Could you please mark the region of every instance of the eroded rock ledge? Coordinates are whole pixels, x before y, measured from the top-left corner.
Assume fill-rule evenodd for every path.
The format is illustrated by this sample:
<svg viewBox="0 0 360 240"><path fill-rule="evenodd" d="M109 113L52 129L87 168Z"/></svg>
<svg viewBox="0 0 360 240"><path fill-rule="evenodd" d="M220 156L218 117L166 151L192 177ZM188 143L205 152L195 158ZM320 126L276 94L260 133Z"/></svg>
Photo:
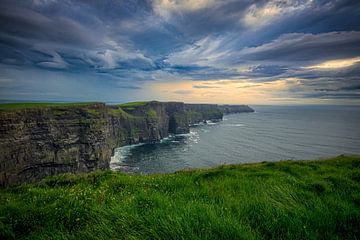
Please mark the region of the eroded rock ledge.
<svg viewBox="0 0 360 240"><path fill-rule="evenodd" d="M209 104L186 104L179 102L161 102L153 101L144 103L126 104L118 106L95 103L84 105L55 106L36 108L10 109L0 111L0 186L5 186L35 181L51 175L66 172L87 172L99 169L109 169L109 164L114 148L124 145L143 142L147 143L156 142L170 134L189 133L189 125L207 120L217 120L222 119L223 113L244 112L252 112L253 110L247 106L241 105L226 105L222 106Z"/></svg>

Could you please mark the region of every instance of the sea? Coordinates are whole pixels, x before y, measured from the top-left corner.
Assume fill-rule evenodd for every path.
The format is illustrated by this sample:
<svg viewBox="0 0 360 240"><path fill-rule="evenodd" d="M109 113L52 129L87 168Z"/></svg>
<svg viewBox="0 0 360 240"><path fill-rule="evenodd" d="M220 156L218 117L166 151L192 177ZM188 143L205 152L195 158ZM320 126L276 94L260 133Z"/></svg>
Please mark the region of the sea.
<svg viewBox="0 0 360 240"><path fill-rule="evenodd" d="M111 168L116 171L144 174L173 172L184 169L193 168L208 168L223 164L231 164L250 163L267 161L321 159L344 154L360 154L360 106L252 106L256 112L224 115L223 121L217 122L209 122L192 127L190 133L170 136L159 143L130 145L117 148L111 160Z"/></svg>

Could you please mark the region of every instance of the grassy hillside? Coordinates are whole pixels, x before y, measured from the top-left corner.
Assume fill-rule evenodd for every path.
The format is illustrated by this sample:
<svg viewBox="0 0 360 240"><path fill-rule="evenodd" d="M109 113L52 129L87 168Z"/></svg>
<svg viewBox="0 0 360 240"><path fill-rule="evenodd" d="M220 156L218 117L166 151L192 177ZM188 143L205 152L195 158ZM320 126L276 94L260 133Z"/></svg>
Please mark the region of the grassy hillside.
<svg viewBox="0 0 360 240"><path fill-rule="evenodd" d="M0 191L0 239L181 239L360 239L360 156L340 156L333 159L317 161L291 161L223 166L213 169L184 171L172 174L142 176L128 175L108 171L81 175L66 174L49 178L39 183L10 188Z"/></svg>

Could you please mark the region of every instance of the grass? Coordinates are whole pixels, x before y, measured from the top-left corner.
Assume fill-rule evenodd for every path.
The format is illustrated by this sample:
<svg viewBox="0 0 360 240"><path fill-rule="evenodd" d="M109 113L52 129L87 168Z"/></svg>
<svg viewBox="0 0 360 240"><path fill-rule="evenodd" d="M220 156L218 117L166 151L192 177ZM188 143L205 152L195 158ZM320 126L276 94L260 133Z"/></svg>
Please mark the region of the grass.
<svg viewBox="0 0 360 240"><path fill-rule="evenodd" d="M75 175L71 174L55 176L38 183L0 190L0 239L181 239L360 239L360 156L340 156L332 159L313 161L290 161L221 166L213 169L181 171L173 174L164 174L143 176L122 174L109 171Z"/></svg>
<svg viewBox="0 0 360 240"><path fill-rule="evenodd" d="M116 106L120 106L119 107L128 109L128 108L132 109L136 109L135 108L140 106L144 106L149 102L130 102L128 103L119 104Z"/></svg>
<svg viewBox="0 0 360 240"><path fill-rule="evenodd" d="M42 103L26 102L22 102L20 103L8 103L0 104L0 110L15 110L22 109L37 108L56 107L61 107L72 106L74 107L91 105L99 102L85 102L65 103Z"/></svg>

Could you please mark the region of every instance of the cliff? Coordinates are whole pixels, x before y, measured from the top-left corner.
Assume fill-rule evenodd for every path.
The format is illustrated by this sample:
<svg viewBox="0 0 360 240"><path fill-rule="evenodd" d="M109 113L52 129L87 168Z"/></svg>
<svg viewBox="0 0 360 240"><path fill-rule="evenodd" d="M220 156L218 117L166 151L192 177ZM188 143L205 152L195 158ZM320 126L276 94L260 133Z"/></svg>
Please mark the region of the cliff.
<svg viewBox="0 0 360 240"><path fill-rule="evenodd" d="M225 114L237 113L248 112L254 112L254 110L250 107L246 105L219 105L218 108Z"/></svg>
<svg viewBox="0 0 360 240"><path fill-rule="evenodd" d="M109 128L106 108L104 104L92 104L94 105L83 106L49 107L18 109L0 112L0 151L1 155L0 168L0 185L15 184L40 179L46 176L64 172L82 172L89 171L100 168L108 168L108 163L107 159L111 157L112 151L112 147L119 143L115 139L111 137L112 133Z"/></svg>
<svg viewBox="0 0 360 240"><path fill-rule="evenodd" d="M42 106L29 106L17 108L0 108L0 186L5 186L34 181L50 175L66 172L88 172L98 169L107 169L114 149L119 146L143 142L148 143L156 142L169 135L189 132L189 126L200 121L222 119L223 111L218 105L204 104L186 104L179 102L153 102L147 102L108 106L103 103L96 103L73 105L59 105L53 104Z"/></svg>
<svg viewBox="0 0 360 240"><path fill-rule="evenodd" d="M218 105L210 104L185 104L185 108L187 113L188 122L190 125L204 121L209 120L221 120L223 116L223 112L219 109Z"/></svg>

